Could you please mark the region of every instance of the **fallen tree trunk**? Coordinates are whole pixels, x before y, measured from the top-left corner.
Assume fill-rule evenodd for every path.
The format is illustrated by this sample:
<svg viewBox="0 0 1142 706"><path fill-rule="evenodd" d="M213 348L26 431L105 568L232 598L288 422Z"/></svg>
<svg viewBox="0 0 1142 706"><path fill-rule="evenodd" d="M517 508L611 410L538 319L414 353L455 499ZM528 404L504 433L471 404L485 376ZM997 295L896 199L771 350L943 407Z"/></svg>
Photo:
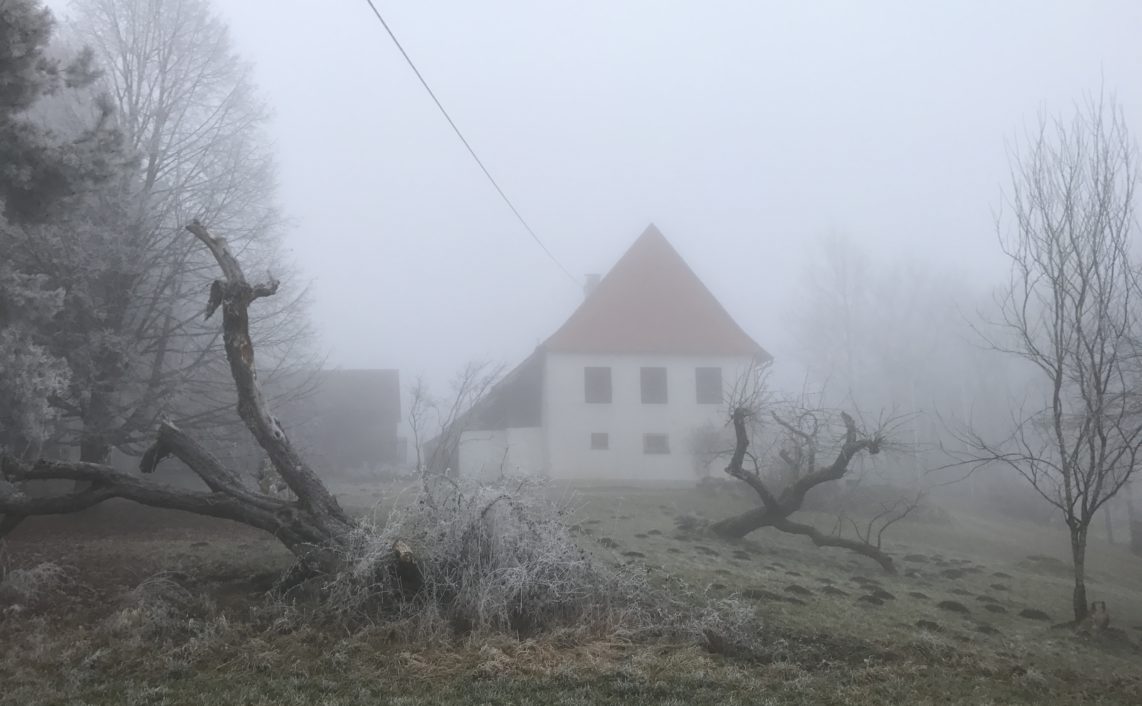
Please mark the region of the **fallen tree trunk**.
<svg viewBox="0 0 1142 706"><path fill-rule="evenodd" d="M251 285L224 240L213 236L197 220L186 228L212 253L224 276L213 282L205 315L208 319L221 307L226 355L238 395L238 414L297 500L288 501L249 489L238 474L227 468L197 442L168 421L160 424L155 441L142 458L139 471L148 475L168 456L179 460L205 482L207 491L186 490L159 484L100 463L68 462L43 459L29 461L8 455L0 456L0 537L11 531L27 516L78 512L112 498L121 498L156 507L174 509L236 521L270 532L287 546L310 571L334 571L354 523L313 470L298 453L267 406L258 383L253 344L249 330L249 306L258 299L276 294L278 281ZM28 480L73 479L82 489L52 497L28 497L17 484Z"/></svg>
<svg viewBox="0 0 1142 706"><path fill-rule="evenodd" d="M832 462L820 467L813 467L816 457L815 438L774 414L773 419L788 432L798 443L795 458L782 454L789 465L808 463L811 471L803 475L797 472L795 479L777 496L770 490L761 476L759 468L748 470L744 465L749 445L747 421L754 412L746 407L738 407L731 415L735 435L735 448L726 470L727 474L744 482L754 490L762 502L760 506L714 523L709 527L715 534L728 539L739 539L761 528L771 527L783 532L809 537L816 546L838 547L853 551L877 561L886 572L895 572L892 558L880 549L880 537L887 526L901 519L915 507L915 503L904 508L902 512L885 520L875 544L871 542L872 530L870 525L866 536L854 540L837 535L826 535L811 526L790 521L790 516L802 508L807 492L820 484L841 479L848 472L851 461L862 451L873 455L879 453L882 442L880 434L860 435L851 416L842 412L841 418L845 426L845 435L840 449Z"/></svg>

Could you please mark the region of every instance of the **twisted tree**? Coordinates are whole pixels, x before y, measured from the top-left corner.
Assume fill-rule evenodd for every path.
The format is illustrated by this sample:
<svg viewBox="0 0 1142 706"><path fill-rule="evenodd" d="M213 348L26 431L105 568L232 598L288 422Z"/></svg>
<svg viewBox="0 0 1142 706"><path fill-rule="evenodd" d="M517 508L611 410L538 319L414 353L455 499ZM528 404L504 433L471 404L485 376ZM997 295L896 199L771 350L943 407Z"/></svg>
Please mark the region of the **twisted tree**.
<svg viewBox="0 0 1142 706"><path fill-rule="evenodd" d="M757 413L756 405L737 404L730 414L735 434L735 446L725 471L729 475L747 484L759 497L762 505L712 524L711 531L724 538L739 539L758 529L769 527L788 533L806 536L817 546L843 548L875 560L887 572L895 572L893 559L880 548L884 530L903 519L917 506L919 500L893 505L874 517L863 533L858 529L856 539L843 536L839 530L827 535L812 526L789 519L803 507L807 494L815 487L842 479L849 473L854 459L863 453L878 455L886 443L887 432L884 428L868 433L860 431L851 415L841 411L839 417L844 426L844 434L835 456L830 462L818 465L818 413L802 412L797 418L811 420L811 429L790 421L774 410L770 416L786 435L786 447L777 454L784 465L784 488L775 494L762 474L761 461L750 450L750 423ZM753 468L745 467L748 458Z"/></svg>
<svg viewBox="0 0 1142 706"><path fill-rule="evenodd" d="M160 422L154 442L142 457L140 471L147 475L169 456L180 460L206 484L206 491L186 490L163 485L100 463L41 460L27 461L8 454L0 456L0 537L12 530L27 516L78 512L112 498L121 498L156 507L174 509L236 521L275 534L309 570L334 570L354 523L306 461L300 456L267 405L259 385L250 330L250 306L256 301L276 294L278 281L251 284L224 239L213 236L196 220L186 228L211 253L223 275L212 283L205 316L209 318L221 308L225 354L238 398L237 413L296 499L291 501L254 491L243 483L240 475L228 468L198 442L168 420ZM21 482L56 479L80 481L82 490L46 497L31 497L20 490Z"/></svg>

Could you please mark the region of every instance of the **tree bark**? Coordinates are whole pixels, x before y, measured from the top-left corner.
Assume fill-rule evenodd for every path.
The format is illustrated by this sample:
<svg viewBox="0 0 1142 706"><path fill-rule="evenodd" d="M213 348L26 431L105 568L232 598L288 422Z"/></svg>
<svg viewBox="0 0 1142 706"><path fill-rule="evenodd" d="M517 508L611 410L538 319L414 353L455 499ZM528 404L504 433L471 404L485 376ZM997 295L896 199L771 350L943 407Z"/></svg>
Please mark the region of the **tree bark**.
<svg viewBox="0 0 1142 706"><path fill-rule="evenodd" d="M727 539L741 539L756 530L772 525L778 519L773 516L766 507L757 507L711 524L711 530L716 534Z"/></svg>
<svg viewBox="0 0 1142 706"><path fill-rule="evenodd" d="M1088 605L1085 583L1085 559L1087 540L1087 527L1083 525L1071 527L1071 543L1074 575L1073 608L1075 624L1077 624L1087 617Z"/></svg>

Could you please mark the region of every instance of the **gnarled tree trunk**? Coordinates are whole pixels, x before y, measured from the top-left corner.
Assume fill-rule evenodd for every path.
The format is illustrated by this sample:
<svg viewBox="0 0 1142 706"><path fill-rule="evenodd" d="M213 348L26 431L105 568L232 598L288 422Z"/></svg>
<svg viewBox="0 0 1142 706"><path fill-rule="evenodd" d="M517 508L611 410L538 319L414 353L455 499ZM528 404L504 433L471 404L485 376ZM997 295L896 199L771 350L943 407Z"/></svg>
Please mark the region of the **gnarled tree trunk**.
<svg viewBox="0 0 1142 706"><path fill-rule="evenodd" d="M864 436L858 434L854 420L846 413L840 413L846 429L841 449L832 463L816 468L796 479L777 496L770 491L757 470L749 471L744 466L749 444L747 420L753 412L743 406L733 411L732 418L736 438L735 449L725 472L749 485L763 502L761 506L711 524L712 532L726 538L739 539L762 527L772 527L780 531L809 537L815 545L847 549L877 561L886 572L895 572L892 558L880 549L880 537L889 525L903 518L916 504L906 506L902 512L886 520L873 544L868 537L860 540L825 534L810 526L791 521L789 517L800 509L809 490L823 483L838 480L845 475L853 458L862 451L872 454L878 453L882 441L878 435ZM775 415L773 419L805 444L812 444L812 438ZM815 450L810 448L807 457L811 465L815 456Z"/></svg>

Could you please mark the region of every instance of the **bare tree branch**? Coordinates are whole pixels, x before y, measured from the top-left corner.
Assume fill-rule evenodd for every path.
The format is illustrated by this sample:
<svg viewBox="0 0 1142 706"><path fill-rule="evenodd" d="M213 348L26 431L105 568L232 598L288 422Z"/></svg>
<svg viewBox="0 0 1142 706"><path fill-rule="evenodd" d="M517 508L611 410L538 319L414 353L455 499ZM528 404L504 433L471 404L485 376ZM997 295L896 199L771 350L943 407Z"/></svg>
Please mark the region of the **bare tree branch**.
<svg viewBox="0 0 1142 706"><path fill-rule="evenodd" d="M762 527L772 527L780 531L807 536L818 546L845 548L876 560L887 571L894 571L892 558L881 550L881 541L885 530L911 512L919 498L902 512L896 513L897 505L887 507L870 521L864 534L857 528L857 540L842 537L840 519L831 535L826 535L810 526L791 521L789 517L801 509L807 493L814 487L840 479L846 475L854 458L860 453L877 454L886 440L882 429L870 434L860 432L852 416L842 411L839 415L844 431L840 446L833 461L827 465L803 469L804 464L815 462L823 412L815 410L794 410L799 423L795 424L773 410L770 415L786 435L794 450L781 449L778 454L793 470L791 481L779 495L772 492L762 477L758 460L748 450L750 442L748 423L757 413L757 408L741 404L740 396L730 415L735 434L735 446L725 472L749 485L761 500L761 506L713 524L711 530L724 537L739 538ZM876 522L882 522L874 544L871 537ZM753 471L744 468L746 457L752 458ZM750 399L757 399L757 394L750 394Z"/></svg>
<svg viewBox="0 0 1142 706"><path fill-rule="evenodd" d="M998 315L981 337L993 350L1028 361L1040 373L1042 399L1030 408L1022 408L1014 416L1010 435L993 440L970 428L957 432L958 448L951 451L954 463L972 470L990 466L1006 467L1019 475L1061 515L1070 530L1075 581L1073 607L1076 621L1084 618L1087 608L1084 577L1087 533L1095 513L1127 484L1135 471L1142 444L1142 410L1138 396L1142 334L1137 315L1140 279L1130 245L1135 236L1134 195L1137 180L1136 149L1117 103L1098 95L1078 107L1071 121L1041 117L1036 130L1027 134L1022 151L1011 154L1011 190L1006 199L1012 226L998 228L1000 247L1010 261L1009 284L997 295Z"/></svg>

